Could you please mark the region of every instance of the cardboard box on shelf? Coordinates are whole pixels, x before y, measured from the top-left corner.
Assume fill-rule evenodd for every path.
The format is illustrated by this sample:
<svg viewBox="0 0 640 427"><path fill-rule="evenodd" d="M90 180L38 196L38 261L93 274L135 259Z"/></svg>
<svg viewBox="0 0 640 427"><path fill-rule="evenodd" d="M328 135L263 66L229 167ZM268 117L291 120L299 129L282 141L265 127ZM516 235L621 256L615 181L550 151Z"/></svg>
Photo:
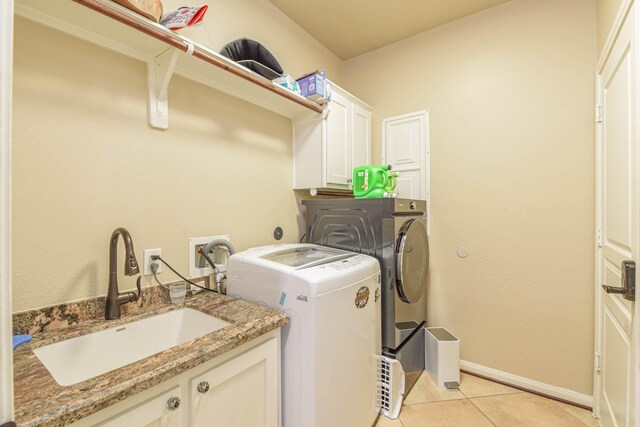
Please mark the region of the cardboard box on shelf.
<svg viewBox="0 0 640 427"><path fill-rule="evenodd" d="M297 81L300 85L301 95L319 104L324 104L330 101L331 91L331 84L327 81L324 70L316 70L297 79Z"/></svg>

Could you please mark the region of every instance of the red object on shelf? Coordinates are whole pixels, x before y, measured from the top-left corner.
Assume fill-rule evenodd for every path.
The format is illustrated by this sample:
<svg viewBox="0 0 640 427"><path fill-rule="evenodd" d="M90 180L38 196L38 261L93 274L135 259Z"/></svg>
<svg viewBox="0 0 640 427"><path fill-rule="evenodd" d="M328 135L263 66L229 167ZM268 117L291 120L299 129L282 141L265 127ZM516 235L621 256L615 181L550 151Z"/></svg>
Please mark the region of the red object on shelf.
<svg viewBox="0 0 640 427"><path fill-rule="evenodd" d="M175 31L179 29L196 25L202 22L208 9L208 4L195 7L182 7L177 10L164 15L160 23L167 28Z"/></svg>

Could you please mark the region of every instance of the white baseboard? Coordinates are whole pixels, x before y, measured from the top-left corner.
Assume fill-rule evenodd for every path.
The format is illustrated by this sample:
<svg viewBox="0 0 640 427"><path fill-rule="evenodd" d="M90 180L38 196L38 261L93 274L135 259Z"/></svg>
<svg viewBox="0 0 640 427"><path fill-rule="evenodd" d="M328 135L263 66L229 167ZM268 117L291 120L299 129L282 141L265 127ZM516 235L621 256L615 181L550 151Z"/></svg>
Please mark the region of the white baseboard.
<svg viewBox="0 0 640 427"><path fill-rule="evenodd" d="M519 387L540 393L577 404L585 406L592 407L593 403L593 396L578 393L574 391L544 383L498 370L473 363L468 361L460 360L460 368L465 371Z"/></svg>

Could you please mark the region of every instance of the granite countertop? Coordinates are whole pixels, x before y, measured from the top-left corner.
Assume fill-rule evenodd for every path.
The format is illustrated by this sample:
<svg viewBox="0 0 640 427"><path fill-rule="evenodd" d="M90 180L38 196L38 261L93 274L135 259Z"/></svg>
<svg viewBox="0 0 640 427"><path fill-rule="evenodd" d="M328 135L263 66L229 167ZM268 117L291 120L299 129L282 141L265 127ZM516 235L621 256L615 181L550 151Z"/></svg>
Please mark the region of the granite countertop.
<svg viewBox="0 0 640 427"><path fill-rule="evenodd" d="M167 304L157 305L126 314L116 320L94 319L58 329L35 333L31 342L20 346L14 351L14 394L16 423L22 427L45 426L62 426L83 418L171 378L287 323L287 315L276 310L218 294L201 292L179 305ZM183 307L193 308L231 323L226 327L107 373L71 386L59 386L32 350L36 348L62 340L109 328Z"/></svg>

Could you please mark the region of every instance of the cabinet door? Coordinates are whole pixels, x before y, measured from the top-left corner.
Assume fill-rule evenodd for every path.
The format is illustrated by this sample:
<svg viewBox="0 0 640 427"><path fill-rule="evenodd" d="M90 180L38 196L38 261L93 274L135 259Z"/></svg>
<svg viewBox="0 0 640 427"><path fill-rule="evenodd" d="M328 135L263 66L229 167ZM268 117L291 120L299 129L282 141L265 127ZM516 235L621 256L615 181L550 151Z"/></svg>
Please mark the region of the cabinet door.
<svg viewBox="0 0 640 427"><path fill-rule="evenodd" d="M332 95L332 100L330 104L330 110L326 120L325 162L326 184L329 185L348 186L352 173L352 128L351 117L353 105L349 100L334 91Z"/></svg>
<svg viewBox="0 0 640 427"><path fill-rule="evenodd" d="M280 414L279 381L279 356L278 341L273 339L209 371L190 380L191 418L193 427L249 427L278 427Z"/></svg>
<svg viewBox="0 0 640 427"><path fill-rule="evenodd" d="M315 118L310 120L304 120L294 123L293 127L294 149L294 189L300 189L317 188L323 186L323 162L321 161L323 153L323 142L325 138L326 126L325 120L321 118Z"/></svg>
<svg viewBox="0 0 640 427"><path fill-rule="evenodd" d="M112 418L98 425L100 427L181 427L182 405L179 399L181 396L179 387L174 387L168 391Z"/></svg>
<svg viewBox="0 0 640 427"><path fill-rule="evenodd" d="M354 103L353 106L352 118L353 128L352 167L353 168L370 164L371 126L371 112Z"/></svg>

